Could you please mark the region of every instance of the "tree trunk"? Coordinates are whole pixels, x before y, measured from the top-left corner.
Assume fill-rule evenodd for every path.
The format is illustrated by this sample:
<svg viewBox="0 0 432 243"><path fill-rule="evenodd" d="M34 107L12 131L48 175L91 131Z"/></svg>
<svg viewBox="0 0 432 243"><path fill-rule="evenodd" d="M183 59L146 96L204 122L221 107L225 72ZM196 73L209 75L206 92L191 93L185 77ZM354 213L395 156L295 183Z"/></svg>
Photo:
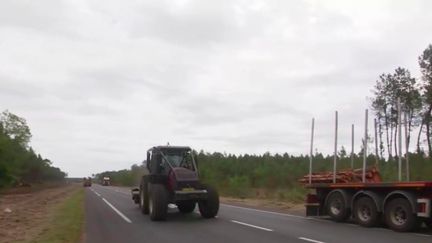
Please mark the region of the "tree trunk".
<svg viewBox="0 0 432 243"><path fill-rule="evenodd" d="M422 131L424 124L424 117L422 117L421 125L420 126L418 135L417 140L417 152L419 155L421 151L420 146L420 140Z"/></svg>
<svg viewBox="0 0 432 243"><path fill-rule="evenodd" d="M430 105L425 117L426 131L427 140L428 146L428 152L430 158L432 154L431 140L430 137L430 120L432 108L432 104Z"/></svg>
<svg viewBox="0 0 432 243"><path fill-rule="evenodd" d="M430 125L428 121L426 124L426 134L427 138L428 150L429 158L431 155L431 149L432 151L431 147L430 134Z"/></svg>
<svg viewBox="0 0 432 243"><path fill-rule="evenodd" d="M395 126L394 138L394 142L395 156L398 156L398 149L397 144L398 138L397 140L398 130L398 125L400 124L396 123Z"/></svg>
<svg viewBox="0 0 432 243"><path fill-rule="evenodd" d="M389 158L390 161L392 159L391 142L390 140L389 142L389 129L388 116L386 110L384 110L384 116L385 116L384 118L385 122L386 138L387 147L387 151Z"/></svg>
<svg viewBox="0 0 432 243"><path fill-rule="evenodd" d="M393 150L393 145L392 147L393 143L393 124L390 123L390 134L389 138L390 136L389 147L389 154L390 152L389 156L391 160L394 157L392 156Z"/></svg>
<svg viewBox="0 0 432 243"><path fill-rule="evenodd" d="M379 139L379 143L380 157L383 158L382 140L382 128L381 121L382 117L383 116L379 115L378 120Z"/></svg>

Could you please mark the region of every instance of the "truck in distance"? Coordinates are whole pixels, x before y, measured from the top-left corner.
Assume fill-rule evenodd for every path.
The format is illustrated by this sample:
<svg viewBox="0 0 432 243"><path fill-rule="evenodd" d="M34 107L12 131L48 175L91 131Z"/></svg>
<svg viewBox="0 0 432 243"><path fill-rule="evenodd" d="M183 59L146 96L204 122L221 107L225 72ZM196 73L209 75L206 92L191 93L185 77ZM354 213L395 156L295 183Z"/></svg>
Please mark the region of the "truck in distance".
<svg viewBox="0 0 432 243"><path fill-rule="evenodd" d="M103 177L102 181L102 185L105 186L110 186L111 185L110 181L110 177Z"/></svg>
<svg viewBox="0 0 432 243"><path fill-rule="evenodd" d="M91 177L84 177L83 180L83 186L86 187L91 187L92 183L92 181Z"/></svg>
<svg viewBox="0 0 432 243"><path fill-rule="evenodd" d="M142 176L139 188L132 189L132 198L136 204L138 204L143 214L149 214L151 221L165 220L167 218L168 204L176 204L178 209L182 213L189 213L193 212L198 204L199 212L203 218L212 218L217 215L219 208L219 199L218 192L211 186L200 183L196 159L191 148L183 146L157 146L150 148L147 152L147 165L148 173Z"/></svg>

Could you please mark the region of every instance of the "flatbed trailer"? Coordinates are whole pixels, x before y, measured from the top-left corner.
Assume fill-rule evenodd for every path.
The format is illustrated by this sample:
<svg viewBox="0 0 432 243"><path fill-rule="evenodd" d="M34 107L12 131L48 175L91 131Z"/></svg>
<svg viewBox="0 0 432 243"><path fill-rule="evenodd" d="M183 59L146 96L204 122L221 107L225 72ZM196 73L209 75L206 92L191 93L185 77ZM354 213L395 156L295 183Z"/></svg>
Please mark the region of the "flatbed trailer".
<svg viewBox="0 0 432 243"><path fill-rule="evenodd" d="M306 216L322 216L327 215L336 222L342 222L351 219L355 220L359 225L367 227L372 227L377 225L384 221L387 226L396 231L404 232L413 230L423 222L430 226L432 222L431 210L432 192L432 181L410 181L412 182L368 183L312 183L304 186L315 191L307 195L306 202Z"/></svg>
<svg viewBox="0 0 432 243"><path fill-rule="evenodd" d="M333 168L333 172L313 172L314 117L312 121L309 161L309 173L298 181L312 192L306 195L306 216L328 216L335 221L342 222L350 219L365 227L373 227L383 222L390 228L396 231L404 232L413 230L424 223L431 228L432 222L431 210L432 192L432 181L410 181L410 176L408 154L408 146L406 146L405 164L406 168L406 181L402 181L402 134L401 130L402 124L402 113L400 100L398 100L397 112L399 128L398 145L399 149L397 154L398 166L398 182L382 182L378 168L379 152L378 142L375 138L375 165L367 170L368 144L368 109L365 110L365 123L364 136L362 140L362 150L363 163L361 169L354 169L354 125L352 125L351 148L351 169L337 170L338 113L335 111L335 135ZM377 124L375 120L375 137L377 137ZM405 131L407 131L407 125L405 121Z"/></svg>

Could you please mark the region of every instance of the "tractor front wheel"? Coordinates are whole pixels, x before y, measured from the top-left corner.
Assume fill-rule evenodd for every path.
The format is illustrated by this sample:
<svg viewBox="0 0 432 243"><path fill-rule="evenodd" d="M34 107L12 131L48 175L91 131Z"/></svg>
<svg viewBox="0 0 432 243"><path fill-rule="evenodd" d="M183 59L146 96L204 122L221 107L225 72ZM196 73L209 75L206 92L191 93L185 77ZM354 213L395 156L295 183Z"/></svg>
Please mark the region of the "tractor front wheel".
<svg viewBox="0 0 432 243"><path fill-rule="evenodd" d="M219 196L216 190L216 189L213 188L209 186L207 186L207 198L208 199L199 201L198 204L200 213L203 218L213 218L217 215L219 208Z"/></svg>

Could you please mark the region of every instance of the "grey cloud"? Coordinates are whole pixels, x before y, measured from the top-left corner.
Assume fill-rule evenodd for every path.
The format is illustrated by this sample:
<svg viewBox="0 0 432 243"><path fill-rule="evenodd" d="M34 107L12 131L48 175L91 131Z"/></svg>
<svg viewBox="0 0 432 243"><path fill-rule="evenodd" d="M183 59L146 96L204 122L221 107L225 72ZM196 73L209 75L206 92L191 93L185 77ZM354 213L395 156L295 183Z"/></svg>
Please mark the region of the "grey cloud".
<svg viewBox="0 0 432 243"><path fill-rule="evenodd" d="M332 153L334 109L340 112L340 145L348 144L350 124L355 123L357 134L361 134L364 108L368 106L367 97L379 73L390 72L398 65L407 66L414 74L418 73L416 58L432 38L432 34L424 30L431 29L430 1L397 2L391 1L356 2L320 1L167 1L123 2L93 0L89 1L1 1L0 6L0 106L27 119L34 135L32 143L36 150L69 172L70 176L84 176L104 170L128 168L133 161L142 161L147 148L158 143L188 144L198 149L236 153L286 152L299 154L308 152L311 118L316 117L316 143L319 150L325 153ZM362 138L358 135L356 143Z"/></svg>
<svg viewBox="0 0 432 243"><path fill-rule="evenodd" d="M259 22L255 22L254 30L243 28L236 17L235 4L230 1L221 1L213 2L193 1L182 6L175 6L171 1L166 1L162 4L144 4L138 8L138 13L143 12L148 12L144 15L140 14L136 14L132 20L135 25L130 30L130 35L134 38L146 37L147 38L159 38L163 40L174 44L190 46L196 48L197 46L213 44L240 39L244 39L256 33L262 26Z"/></svg>

